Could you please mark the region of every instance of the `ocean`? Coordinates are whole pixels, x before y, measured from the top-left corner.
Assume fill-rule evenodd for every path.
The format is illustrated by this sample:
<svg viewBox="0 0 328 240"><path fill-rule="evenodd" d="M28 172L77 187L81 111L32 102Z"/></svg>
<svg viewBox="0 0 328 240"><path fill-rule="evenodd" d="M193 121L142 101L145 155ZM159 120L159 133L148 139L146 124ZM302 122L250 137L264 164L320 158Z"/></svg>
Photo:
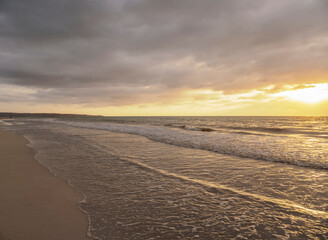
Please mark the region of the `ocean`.
<svg viewBox="0 0 328 240"><path fill-rule="evenodd" d="M86 197L77 205L87 216L89 220L88 235L94 239L328 239L328 117L114 117L67 115L40 116L22 115L9 120L2 120L1 127L25 136L29 141L29 146L37 151L36 159L59 177L66 179L70 185Z"/></svg>

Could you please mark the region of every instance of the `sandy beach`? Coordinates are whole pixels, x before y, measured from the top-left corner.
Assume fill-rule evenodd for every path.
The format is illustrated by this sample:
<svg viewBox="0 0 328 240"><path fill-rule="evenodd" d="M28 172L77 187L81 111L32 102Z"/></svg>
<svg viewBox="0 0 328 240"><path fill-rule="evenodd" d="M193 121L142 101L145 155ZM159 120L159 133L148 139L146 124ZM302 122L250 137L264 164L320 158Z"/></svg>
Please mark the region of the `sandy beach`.
<svg viewBox="0 0 328 240"><path fill-rule="evenodd" d="M58 239L65 240L73 240L90 239L86 236L87 226L87 220L85 215L77 209L77 202L82 199L82 195L77 192L68 185L63 179L56 177L47 169L35 160L33 150L26 146L27 140L21 136L15 135L6 131L0 130L0 233L0 240L14 239L35 240L41 239L44 240Z"/></svg>

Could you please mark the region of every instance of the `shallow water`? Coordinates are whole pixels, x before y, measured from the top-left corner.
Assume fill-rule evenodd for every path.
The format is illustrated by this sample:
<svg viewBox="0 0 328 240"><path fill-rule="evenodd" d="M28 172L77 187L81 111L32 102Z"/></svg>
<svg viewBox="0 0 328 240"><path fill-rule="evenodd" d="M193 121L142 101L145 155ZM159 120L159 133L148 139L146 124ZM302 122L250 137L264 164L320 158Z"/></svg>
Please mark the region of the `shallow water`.
<svg viewBox="0 0 328 240"><path fill-rule="evenodd" d="M186 118L137 118L115 119L115 123L109 119L103 120L90 118L89 121L72 119L29 119L24 118L11 121L12 125L3 126L27 137L31 146L38 151L37 159L58 175L69 180L71 184L85 195L86 199L78 205L88 214L90 221L89 236L101 239L327 239L328 220L328 180L327 163L328 141L325 137L327 118L309 118L301 120L297 118L269 118L256 122L253 118L233 118L233 123L224 118L203 118L193 120ZM210 131L201 131L204 127L214 129ZM245 133L239 133L241 127Z"/></svg>

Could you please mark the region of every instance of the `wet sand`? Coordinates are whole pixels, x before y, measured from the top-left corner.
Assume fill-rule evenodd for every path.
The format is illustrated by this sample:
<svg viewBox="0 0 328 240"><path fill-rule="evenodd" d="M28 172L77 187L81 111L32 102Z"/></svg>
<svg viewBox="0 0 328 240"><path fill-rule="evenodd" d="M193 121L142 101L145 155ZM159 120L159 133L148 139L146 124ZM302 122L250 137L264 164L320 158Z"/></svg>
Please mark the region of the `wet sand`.
<svg viewBox="0 0 328 240"><path fill-rule="evenodd" d="M82 199L82 195L77 192L68 185L64 180L54 176L51 172L35 160L33 150L26 146L27 140L21 136L15 135L6 131L0 130L0 233L0 240L5 240L14 239L35 240L39 239L46 240L75 240L90 239L86 236L87 228L87 219L85 215L78 210L77 203Z"/></svg>

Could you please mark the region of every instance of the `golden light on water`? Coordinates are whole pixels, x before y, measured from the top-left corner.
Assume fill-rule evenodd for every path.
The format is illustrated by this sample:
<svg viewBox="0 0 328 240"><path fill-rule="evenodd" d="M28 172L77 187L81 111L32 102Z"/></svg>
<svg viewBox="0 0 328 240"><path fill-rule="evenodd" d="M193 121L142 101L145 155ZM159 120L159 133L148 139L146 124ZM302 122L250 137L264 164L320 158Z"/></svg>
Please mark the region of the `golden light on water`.
<svg viewBox="0 0 328 240"><path fill-rule="evenodd" d="M274 96L278 96L285 97L288 99L305 103L307 103L311 104L320 102L326 100L328 100L328 85L327 83L324 83L320 84L307 84L305 88L293 90L284 91L274 94Z"/></svg>

